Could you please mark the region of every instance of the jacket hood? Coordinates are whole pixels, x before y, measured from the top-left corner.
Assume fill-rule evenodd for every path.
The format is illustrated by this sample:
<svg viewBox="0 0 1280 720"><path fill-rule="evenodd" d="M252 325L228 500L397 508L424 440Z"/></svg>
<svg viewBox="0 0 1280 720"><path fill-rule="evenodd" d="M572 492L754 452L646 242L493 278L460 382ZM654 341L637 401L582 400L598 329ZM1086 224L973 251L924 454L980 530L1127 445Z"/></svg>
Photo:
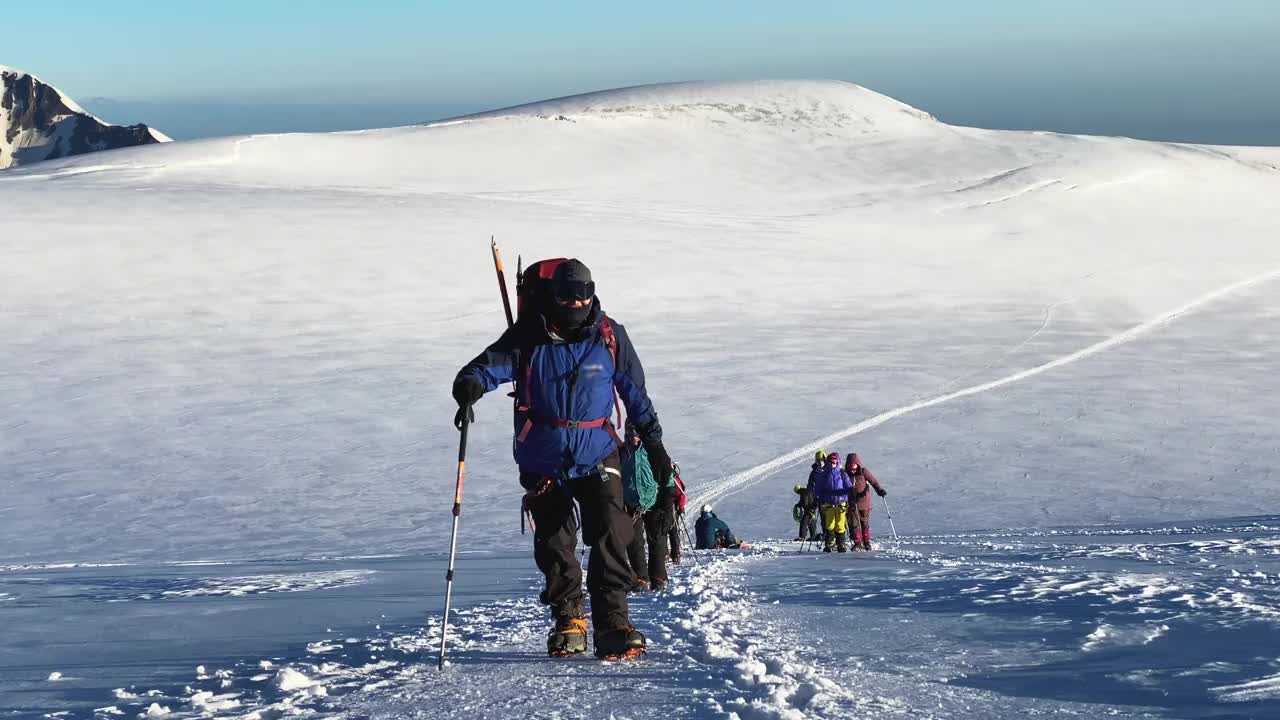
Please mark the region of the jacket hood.
<svg viewBox="0 0 1280 720"><path fill-rule="evenodd" d="M850 471L851 466L856 464L861 470L862 466L862 462L859 454L855 452L850 454L846 460L845 467L846 471Z"/></svg>

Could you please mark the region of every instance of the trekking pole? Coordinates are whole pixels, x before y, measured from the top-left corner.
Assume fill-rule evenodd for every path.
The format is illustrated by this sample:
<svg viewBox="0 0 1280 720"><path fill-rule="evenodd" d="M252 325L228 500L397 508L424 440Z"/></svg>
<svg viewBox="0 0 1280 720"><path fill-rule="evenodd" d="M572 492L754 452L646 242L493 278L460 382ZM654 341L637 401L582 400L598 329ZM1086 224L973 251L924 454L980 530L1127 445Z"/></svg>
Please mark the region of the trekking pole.
<svg viewBox="0 0 1280 720"><path fill-rule="evenodd" d="M452 589L454 576L459 523L461 512L461 503L465 471L465 458L468 430L471 419L471 414L469 406L461 413L460 434L454 503L452 509L453 516L448 569L446 575L446 594L441 637L440 655L438 669L443 670L445 657Z"/></svg>
<svg viewBox="0 0 1280 720"><path fill-rule="evenodd" d="M491 247L498 283L499 285L508 327L512 326L514 322L504 271L499 249L495 239L491 235Z"/></svg>
<svg viewBox="0 0 1280 720"><path fill-rule="evenodd" d="M899 541L898 535L894 526L893 518L886 497L880 498L883 502L895 542Z"/></svg>
<svg viewBox="0 0 1280 720"><path fill-rule="evenodd" d="M700 561L697 554L697 550L696 546L693 542L687 527L687 523L682 514L681 519L681 524L686 540L687 545L689 550L690 556L694 558L695 564L700 566Z"/></svg>

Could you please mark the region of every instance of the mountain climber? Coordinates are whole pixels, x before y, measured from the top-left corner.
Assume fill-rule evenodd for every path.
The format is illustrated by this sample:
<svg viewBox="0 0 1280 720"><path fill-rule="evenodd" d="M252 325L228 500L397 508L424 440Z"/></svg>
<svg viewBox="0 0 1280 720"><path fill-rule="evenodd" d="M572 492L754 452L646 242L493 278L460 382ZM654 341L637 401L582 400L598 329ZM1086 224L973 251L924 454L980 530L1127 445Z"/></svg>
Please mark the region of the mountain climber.
<svg viewBox="0 0 1280 720"><path fill-rule="evenodd" d="M827 453L822 449L818 449L815 453L814 460L809 475L806 486L810 492L812 492L818 475L826 465L827 459ZM816 540L823 538L824 533L821 526L821 519L819 511L815 511L814 525L815 523L819 531L810 533L809 539Z"/></svg>
<svg viewBox="0 0 1280 720"><path fill-rule="evenodd" d="M659 486L635 426L628 421L625 434L626 441L622 450L624 494L624 506L634 519L635 536L628 547L628 554L635 578L635 589L664 590L667 581L666 562L668 555L668 535L674 524L675 488L668 473L668 485Z"/></svg>
<svg viewBox="0 0 1280 720"><path fill-rule="evenodd" d="M669 537L675 527L676 517L677 488L674 479L674 465L668 457L665 471L660 473L654 468L655 478L664 477L665 483L659 479L655 504L644 514L644 531L648 552L648 576L650 589L658 593L665 589L668 578L666 560L670 551Z"/></svg>
<svg viewBox="0 0 1280 720"><path fill-rule="evenodd" d="M828 455L826 463L821 471L817 473L814 482L814 492L820 504L824 530L824 552L832 552L833 546L840 552L847 552L845 537L846 515L848 507L848 494L852 484L848 476L840 465L838 453L833 452Z"/></svg>
<svg viewBox="0 0 1280 720"><path fill-rule="evenodd" d="M631 625L626 594L634 580L625 551L634 531L624 507L617 432L610 418L617 390L662 485L668 481L671 462L662 441L662 428L646 389L643 369L625 328L604 313L589 270L579 259L557 261L548 279L539 271L534 278L545 281L545 297L529 297L538 304L521 309L519 320L459 372L452 393L459 406L455 425L474 415L472 407L484 394L514 380L516 389L514 454L535 524L534 558L546 581L540 600L550 606L555 622L548 639L548 653L553 656L573 655L586 651L586 621L583 605L582 570L575 553L577 526L574 515L574 500L581 506L583 541L591 548L587 580L597 657L631 657L645 652L646 638Z"/></svg>
<svg viewBox="0 0 1280 720"><path fill-rule="evenodd" d="M634 579L633 591L648 590L649 580L644 519L647 510L651 507L656 495L656 485L646 451L642 445L633 425L628 422L625 427L624 441L619 451L622 469L624 508L632 519L632 538L627 547L627 555Z"/></svg>
<svg viewBox="0 0 1280 720"><path fill-rule="evenodd" d="M709 504L704 504L701 508L701 513L695 525L696 548L701 549L731 548L750 547L736 538L727 524L718 518Z"/></svg>
<svg viewBox="0 0 1280 720"><path fill-rule="evenodd" d="M844 468L852 483L851 500L847 513L849 532L854 549L871 550L869 519L871 512L870 490L873 488L877 495L883 498L887 493L872 473L862 465L860 456L856 452L849 455Z"/></svg>
<svg viewBox="0 0 1280 720"><path fill-rule="evenodd" d="M819 504L812 485L797 485L792 490L799 496L793 508L793 517L799 524L799 531L796 541L802 541L818 538L818 528L817 517Z"/></svg>

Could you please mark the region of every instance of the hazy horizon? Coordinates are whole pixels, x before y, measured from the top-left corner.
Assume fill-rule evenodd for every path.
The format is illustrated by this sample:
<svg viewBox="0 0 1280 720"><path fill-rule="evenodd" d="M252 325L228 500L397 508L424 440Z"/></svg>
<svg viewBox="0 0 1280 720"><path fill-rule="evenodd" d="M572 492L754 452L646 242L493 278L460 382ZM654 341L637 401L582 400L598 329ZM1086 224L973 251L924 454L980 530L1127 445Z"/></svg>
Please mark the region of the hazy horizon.
<svg viewBox="0 0 1280 720"><path fill-rule="evenodd" d="M488 100L460 99L406 99L335 104L320 100L266 101L229 97L142 100L100 97L74 98L88 111L114 124L145 123L178 140L261 133L300 132L331 132L411 125L573 94L626 86L622 84L542 96L515 96ZM1165 113L1141 113L1129 108L1104 103L1091 107L1063 99L1040 98L1022 103L1019 98L999 95L960 97L904 89L900 92L867 85L872 89L919 108L950 124L995 129L1047 131L1074 134L1132 137L1147 140L1204 144L1280 146L1280 100L1265 113L1231 112L1231 105L1218 109L1169 107Z"/></svg>
<svg viewBox="0 0 1280 720"><path fill-rule="evenodd" d="M57 32L18 32L7 38L0 61L34 73L113 123L145 122L178 139L261 132L348 130L402 125L589 91L670 81L799 78L852 81L930 112L945 122L982 127L1111 135L1198 143L1280 145L1280 42L1280 2L1246 0L1218 6L1189 0L1137 0L1115 5L1081 0L867 3L817 1L794 7L752 0L689 4L660 0L640 6L614 6L572 1L545 6L498 0L484 5L375 0L358 5L322 0L304 6L269 0L228 0L215 4L124 5L108 7L88 0L63 0L55 11L29 4L5 11L10 28L52 28Z"/></svg>

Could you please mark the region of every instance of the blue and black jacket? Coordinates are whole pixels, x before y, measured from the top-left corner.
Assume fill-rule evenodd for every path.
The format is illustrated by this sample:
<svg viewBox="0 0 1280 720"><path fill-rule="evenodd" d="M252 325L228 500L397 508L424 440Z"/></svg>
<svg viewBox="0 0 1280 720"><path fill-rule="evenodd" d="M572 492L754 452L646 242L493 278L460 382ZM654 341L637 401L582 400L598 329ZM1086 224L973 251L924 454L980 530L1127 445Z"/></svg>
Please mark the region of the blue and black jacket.
<svg viewBox="0 0 1280 720"><path fill-rule="evenodd" d="M615 409L614 388L645 446L662 442L662 428L646 391L644 371L623 325L607 318L596 297L587 321L572 337L562 338L551 332L542 316L532 313L518 321L494 343L459 371L458 378L471 375L481 381L487 393L510 381L516 384L515 440L513 453L520 470L556 478L585 476L595 472L602 461L618 449L618 433L610 418ZM601 324L607 321L615 340L616 360L607 345Z"/></svg>
<svg viewBox="0 0 1280 720"><path fill-rule="evenodd" d="M730 547L738 544L728 525L717 517L713 512L703 512L695 523L696 549L713 549L719 547Z"/></svg>

